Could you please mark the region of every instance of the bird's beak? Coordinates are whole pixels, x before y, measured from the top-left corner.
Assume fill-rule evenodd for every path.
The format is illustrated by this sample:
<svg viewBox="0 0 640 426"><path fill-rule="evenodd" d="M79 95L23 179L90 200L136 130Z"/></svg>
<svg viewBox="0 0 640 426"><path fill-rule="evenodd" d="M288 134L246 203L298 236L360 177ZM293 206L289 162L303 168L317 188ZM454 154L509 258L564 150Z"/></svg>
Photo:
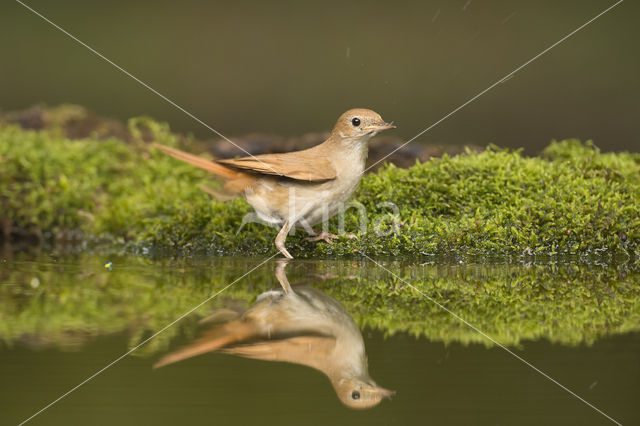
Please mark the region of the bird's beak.
<svg viewBox="0 0 640 426"><path fill-rule="evenodd" d="M396 128L396 126L391 123L381 122L380 122L362 128L363 130L368 131L380 132L384 130Z"/></svg>
<svg viewBox="0 0 640 426"><path fill-rule="evenodd" d="M377 392L384 398L390 398L395 395L396 392L391 390L386 389L378 386L377 388Z"/></svg>
<svg viewBox="0 0 640 426"><path fill-rule="evenodd" d="M373 385L373 386L366 388L365 389L365 390L374 394L379 395L383 398L389 398L393 396L397 392L390 390L386 389L377 385Z"/></svg>

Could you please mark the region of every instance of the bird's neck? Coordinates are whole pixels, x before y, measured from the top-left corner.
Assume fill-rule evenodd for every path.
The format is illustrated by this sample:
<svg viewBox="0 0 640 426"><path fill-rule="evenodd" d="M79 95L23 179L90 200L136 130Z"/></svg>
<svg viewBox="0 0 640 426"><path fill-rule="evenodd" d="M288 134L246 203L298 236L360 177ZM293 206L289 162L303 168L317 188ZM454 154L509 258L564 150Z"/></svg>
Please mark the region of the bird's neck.
<svg viewBox="0 0 640 426"><path fill-rule="evenodd" d="M372 137L368 135L357 137L341 137L338 135L332 135L325 143L332 158L337 164L349 164L354 169L361 169L360 172L363 171L368 155L368 141Z"/></svg>

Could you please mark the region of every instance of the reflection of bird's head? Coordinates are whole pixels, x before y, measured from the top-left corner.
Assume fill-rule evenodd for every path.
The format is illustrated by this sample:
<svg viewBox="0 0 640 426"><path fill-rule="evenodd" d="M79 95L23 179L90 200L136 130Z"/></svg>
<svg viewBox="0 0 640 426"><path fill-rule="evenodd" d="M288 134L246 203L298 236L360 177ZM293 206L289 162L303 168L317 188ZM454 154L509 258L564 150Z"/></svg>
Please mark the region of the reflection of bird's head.
<svg viewBox="0 0 640 426"><path fill-rule="evenodd" d="M388 398L396 393L376 385L372 380L363 380L356 378L352 379L342 379L333 383L336 392L342 403L351 408L356 409L365 409L378 405L383 398Z"/></svg>
<svg viewBox="0 0 640 426"><path fill-rule="evenodd" d="M347 111L340 116L337 121L332 132L332 136L343 138L361 138L366 137L365 140L374 135L384 130L394 128L395 126L385 122L378 113L368 109L356 108Z"/></svg>

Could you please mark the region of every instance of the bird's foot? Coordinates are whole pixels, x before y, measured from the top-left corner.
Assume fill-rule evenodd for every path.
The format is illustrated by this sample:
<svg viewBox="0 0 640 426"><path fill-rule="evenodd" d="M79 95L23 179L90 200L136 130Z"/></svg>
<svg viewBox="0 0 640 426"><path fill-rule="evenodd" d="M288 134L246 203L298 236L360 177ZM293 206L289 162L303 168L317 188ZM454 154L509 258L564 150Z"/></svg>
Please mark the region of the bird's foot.
<svg viewBox="0 0 640 426"><path fill-rule="evenodd" d="M285 244L278 244L278 242L276 242L276 248L288 259L293 259L293 256L289 253L284 245Z"/></svg>
<svg viewBox="0 0 640 426"><path fill-rule="evenodd" d="M336 239L341 238L337 235L322 231L323 232L321 232L314 236L305 238L306 241L314 242L322 240L330 244L331 244L333 239Z"/></svg>
<svg viewBox="0 0 640 426"><path fill-rule="evenodd" d="M278 247L278 250L288 259L293 259L293 256L289 253L285 247Z"/></svg>
<svg viewBox="0 0 640 426"><path fill-rule="evenodd" d="M286 239L287 234L291 228L291 225L289 221L285 221L284 225L278 234L275 240L275 245L278 250L288 259L293 259L293 257L287 250L284 243Z"/></svg>

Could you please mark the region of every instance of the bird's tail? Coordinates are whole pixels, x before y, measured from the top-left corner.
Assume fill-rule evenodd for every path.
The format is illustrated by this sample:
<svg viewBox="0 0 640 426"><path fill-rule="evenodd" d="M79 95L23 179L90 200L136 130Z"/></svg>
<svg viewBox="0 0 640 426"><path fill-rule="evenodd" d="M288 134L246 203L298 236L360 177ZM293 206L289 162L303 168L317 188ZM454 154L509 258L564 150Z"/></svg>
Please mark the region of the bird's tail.
<svg viewBox="0 0 640 426"><path fill-rule="evenodd" d="M230 179L235 179L246 176L246 174L220 164L186 152L157 143L153 143L150 145L175 158L201 168L223 178Z"/></svg>
<svg viewBox="0 0 640 426"><path fill-rule="evenodd" d="M237 320L221 325L217 326L207 332L200 338L185 347L170 353L161 358L152 368L158 368L202 354L215 351L247 340L256 334L255 327L246 321Z"/></svg>

